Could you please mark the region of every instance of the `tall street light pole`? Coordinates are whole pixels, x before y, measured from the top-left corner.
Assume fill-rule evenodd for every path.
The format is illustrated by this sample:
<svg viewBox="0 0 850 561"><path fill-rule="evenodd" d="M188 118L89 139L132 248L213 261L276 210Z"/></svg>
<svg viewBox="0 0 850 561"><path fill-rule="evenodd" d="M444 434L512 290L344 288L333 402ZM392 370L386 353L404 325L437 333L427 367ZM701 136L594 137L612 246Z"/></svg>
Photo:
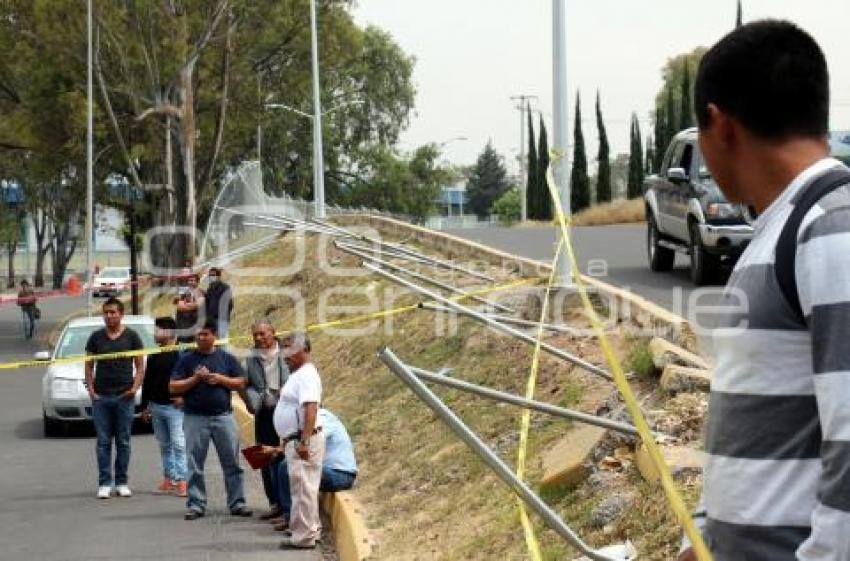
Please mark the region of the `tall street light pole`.
<svg viewBox="0 0 850 561"><path fill-rule="evenodd" d="M553 34L553 145L562 155L554 163L554 176L556 185L559 189L561 204L566 215L570 216L570 181L568 127L567 62L566 48L566 0L552 0ZM573 285L572 270L566 247L562 245L558 261L556 279L558 286L568 287Z"/></svg>
<svg viewBox="0 0 850 561"><path fill-rule="evenodd" d="M313 156L314 172L314 190L315 216L320 219L325 219L324 165L323 158L321 108L319 74L316 5L315 0L310 0L311 18L312 67L313 81L313 96L314 100L313 107L314 112L313 121L314 152Z"/></svg>
<svg viewBox="0 0 850 561"><path fill-rule="evenodd" d="M87 251L86 260L87 300L87 309L90 317L92 313L93 295L92 287L93 283L93 276L92 272L94 243L93 226L94 205L93 196L93 63L92 40L92 0L88 0L87 5L87 109L87 183L86 206L86 219L85 230Z"/></svg>

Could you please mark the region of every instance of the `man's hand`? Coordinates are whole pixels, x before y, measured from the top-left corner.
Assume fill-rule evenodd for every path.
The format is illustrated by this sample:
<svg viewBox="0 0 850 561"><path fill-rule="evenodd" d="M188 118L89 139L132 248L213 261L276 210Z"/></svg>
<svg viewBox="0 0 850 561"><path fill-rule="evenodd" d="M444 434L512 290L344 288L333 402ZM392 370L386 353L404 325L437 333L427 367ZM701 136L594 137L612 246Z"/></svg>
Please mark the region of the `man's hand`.
<svg viewBox="0 0 850 561"><path fill-rule="evenodd" d="M92 389L89 389L89 392L90 400L93 402L99 399L99 395Z"/></svg>
<svg viewBox="0 0 850 561"><path fill-rule="evenodd" d="M121 398L129 400L134 398L139 388L137 386L133 385L133 386L121 394Z"/></svg>
<svg viewBox="0 0 850 561"><path fill-rule="evenodd" d="M174 407L178 408L182 408L184 403L184 399L182 397L178 396L176 397L172 397L171 400Z"/></svg>
<svg viewBox="0 0 850 561"><path fill-rule="evenodd" d="M676 561L697 561L697 557L692 547L688 548L681 553Z"/></svg>
<svg viewBox="0 0 850 561"><path fill-rule="evenodd" d="M208 372L208 373L204 375L202 379L207 383L211 385L218 385L222 383L223 376L221 374Z"/></svg>
<svg viewBox="0 0 850 561"><path fill-rule="evenodd" d="M150 409L145 409L141 414L141 419L146 423L150 423L152 418L152 415Z"/></svg>
<svg viewBox="0 0 850 561"><path fill-rule="evenodd" d="M309 449L307 443L299 441L296 445L296 453L303 461L307 461L309 458Z"/></svg>
<svg viewBox="0 0 850 561"><path fill-rule="evenodd" d="M264 445L261 450L263 455L268 456L274 458L283 455L283 451L281 447L277 447Z"/></svg>

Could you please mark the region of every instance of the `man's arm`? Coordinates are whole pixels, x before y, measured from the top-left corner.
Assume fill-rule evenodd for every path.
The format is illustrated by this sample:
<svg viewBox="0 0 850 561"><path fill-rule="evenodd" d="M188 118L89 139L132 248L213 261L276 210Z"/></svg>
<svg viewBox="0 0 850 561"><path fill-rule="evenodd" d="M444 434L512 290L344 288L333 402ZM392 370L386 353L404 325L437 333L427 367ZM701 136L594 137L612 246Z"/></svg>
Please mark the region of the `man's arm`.
<svg viewBox="0 0 850 561"><path fill-rule="evenodd" d="M315 429L318 411L318 402L306 402L303 404L304 416L304 425L302 429L301 437L300 441L296 444L296 452L302 460L309 460L309 440L312 436Z"/></svg>
<svg viewBox="0 0 850 561"><path fill-rule="evenodd" d="M201 375L198 373L194 373L193 375L187 378L179 379L172 379L169 383L169 390L172 395L181 395L198 385L201 381Z"/></svg>
<svg viewBox="0 0 850 561"><path fill-rule="evenodd" d="M99 396L95 393L94 386L94 361L89 360L85 362L85 376L86 386L88 390L89 395L92 401L96 400Z"/></svg>
<svg viewBox="0 0 850 561"><path fill-rule="evenodd" d="M834 561L850 559L850 474L850 355L847 338L850 333L850 206L838 206L824 211L817 206L806 218L815 217L807 228L805 219L799 236L795 269L801 306L805 316L811 340L814 387L822 435L821 454L822 473L818 485L818 501L811 516L812 533L796 553L799 560L817 559ZM822 204L842 196L840 191L822 200Z"/></svg>

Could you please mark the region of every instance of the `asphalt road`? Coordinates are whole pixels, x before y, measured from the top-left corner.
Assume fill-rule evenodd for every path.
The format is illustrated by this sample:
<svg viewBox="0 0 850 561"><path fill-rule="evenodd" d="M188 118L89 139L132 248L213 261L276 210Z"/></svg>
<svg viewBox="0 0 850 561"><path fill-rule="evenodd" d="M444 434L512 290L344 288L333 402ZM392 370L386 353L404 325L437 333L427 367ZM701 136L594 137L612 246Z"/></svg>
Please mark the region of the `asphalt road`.
<svg viewBox="0 0 850 561"><path fill-rule="evenodd" d="M689 279L689 258L685 255L677 255L675 268L672 272L656 273L649 271L645 248L646 225L622 225L572 228L572 236L581 271L616 286L628 289L674 312L687 317L695 305L707 306L715 302L721 286L710 286L697 289ZM552 261L559 234L555 227L543 226L522 226L509 228L493 227L448 230L449 234L468 239L518 255L548 263Z"/></svg>
<svg viewBox="0 0 850 561"><path fill-rule="evenodd" d="M15 370L0 370L0 513L0 560L64 561L131 560L202 561L316 561L322 558L319 552L284 552L276 550L281 536L256 519L235 519L225 512L223 487L215 453L210 451L207 465L210 502L207 518L192 522L183 522L184 502L179 498L155 496L152 492L160 477L159 456L153 435L145 433L133 435L130 482L135 494L131 499L114 498L104 501L95 500L96 476L93 430L78 430L66 438L46 439L42 434L40 387L43 367ZM13 305L0 305L0 362L31 358L34 351L47 348L44 338L52 327L83 305L83 299L62 297L43 302L39 341L25 342L21 338L19 309ZM245 471L249 505L257 512L265 508L256 472Z"/></svg>

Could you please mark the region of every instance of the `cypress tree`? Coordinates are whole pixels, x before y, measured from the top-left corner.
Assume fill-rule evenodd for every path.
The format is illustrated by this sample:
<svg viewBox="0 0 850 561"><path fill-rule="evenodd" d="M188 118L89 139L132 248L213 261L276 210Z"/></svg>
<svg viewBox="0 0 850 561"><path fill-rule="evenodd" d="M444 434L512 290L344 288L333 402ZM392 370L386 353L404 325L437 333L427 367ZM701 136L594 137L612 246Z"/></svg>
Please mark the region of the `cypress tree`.
<svg viewBox="0 0 850 561"><path fill-rule="evenodd" d="M693 127L693 115L692 104L691 87L690 72L687 57L683 62L683 76L680 89L680 99L681 103L680 112L679 131Z"/></svg>
<svg viewBox="0 0 850 561"><path fill-rule="evenodd" d="M547 130L542 115L540 115L539 126L539 148L537 152L538 156L538 173L537 184L540 188L540 220L551 220L553 217L553 205L546 176L550 161Z"/></svg>
<svg viewBox="0 0 850 561"><path fill-rule="evenodd" d="M736 26L737 29L743 25L742 11L742 7L741 0L738 0L737 5Z"/></svg>
<svg viewBox="0 0 850 561"><path fill-rule="evenodd" d="M667 90L665 114L666 134L666 143L669 144L678 131L677 127L680 121L677 118L673 93L673 86L671 85Z"/></svg>
<svg viewBox="0 0 850 561"><path fill-rule="evenodd" d="M627 198L631 199L640 196L642 192L642 185L644 176L643 171L643 152L639 124L636 116L633 112L632 116L631 135L631 146L628 170Z"/></svg>
<svg viewBox="0 0 850 561"><path fill-rule="evenodd" d="M610 201L612 197L611 186L610 149L601 110L600 94L597 90L596 107L596 116L599 139L597 183L596 196L596 202L599 203Z"/></svg>
<svg viewBox="0 0 850 561"><path fill-rule="evenodd" d="M539 175L538 170L538 157L536 151L536 145L531 110L527 112L528 144L527 173L526 184L526 193L527 217L530 219L539 219L540 211L540 198L538 180Z"/></svg>
<svg viewBox="0 0 850 561"><path fill-rule="evenodd" d="M651 135L647 138L646 145L645 172L646 175L649 175L653 173L652 171L654 159L653 145L653 139Z"/></svg>
<svg viewBox="0 0 850 561"><path fill-rule="evenodd" d="M572 171L571 178L571 212L576 213L586 208L590 205L590 194L586 152L582 128L580 104L580 93L577 92L575 117L574 136L574 150Z"/></svg>
<svg viewBox="0 0 850 561"><path fill-rule="evenodd" d="M661 166L661 161L663 157L669 141L666 137L666 124L664 118L664 112L661 105L657 105L655 113L654 134L655 138L654 139L655 144L653 156L654 156L653 165L654 171L659 171Z"/></svg>

